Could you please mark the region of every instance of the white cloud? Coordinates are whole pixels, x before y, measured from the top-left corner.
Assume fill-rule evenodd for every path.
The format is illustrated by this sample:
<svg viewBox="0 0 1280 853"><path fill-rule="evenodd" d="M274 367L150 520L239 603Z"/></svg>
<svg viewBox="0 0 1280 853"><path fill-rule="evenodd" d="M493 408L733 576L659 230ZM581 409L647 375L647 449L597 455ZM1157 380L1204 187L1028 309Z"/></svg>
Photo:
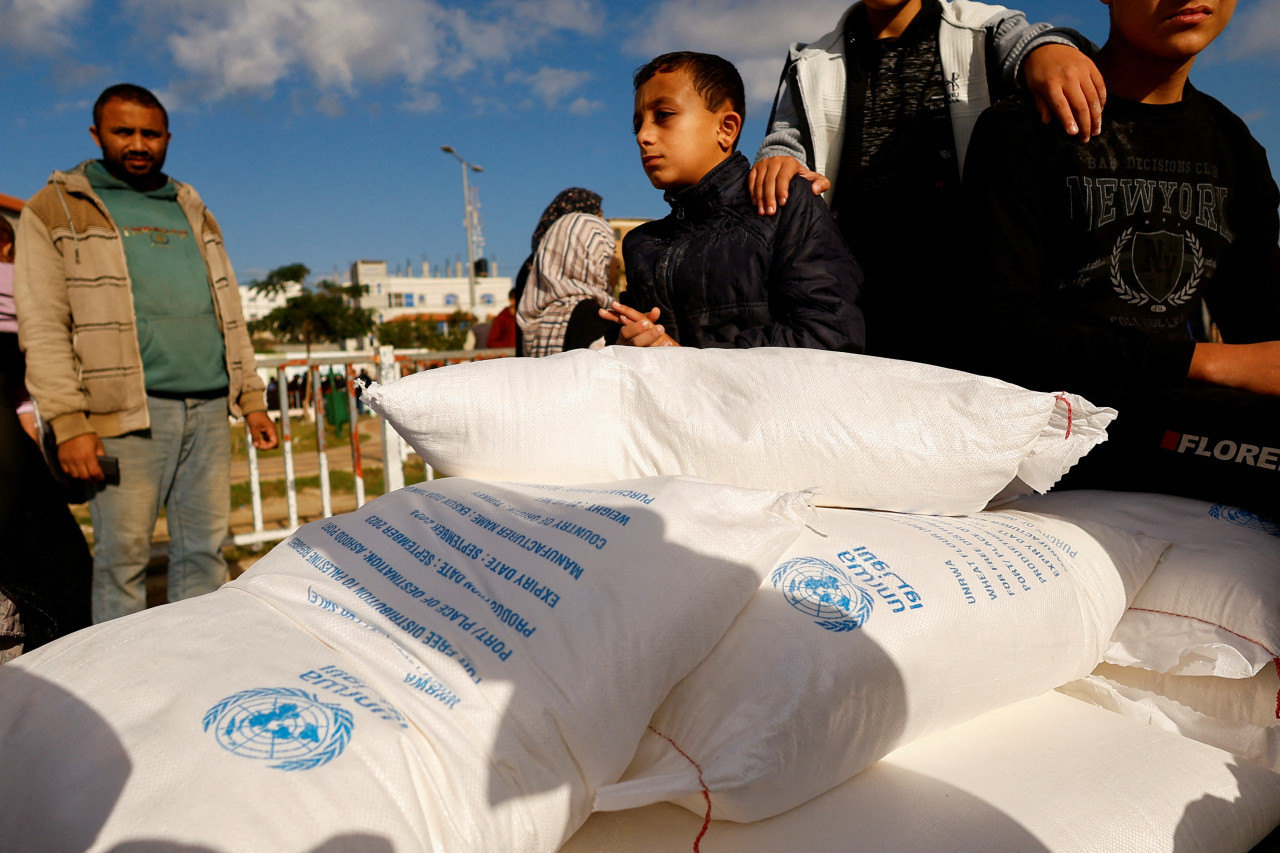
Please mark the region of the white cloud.
<svg viewBox="0 0 1280 853"><path fill-rule="evenodd" d="M23 52L35 54L53 54L64 50L71 45L71 28L82 16L89 4L89 0L0 0L0 46L11 47Z"/></svg>
<svg viewBox="0 0 1280 853"><path fill-rule="evenodd" d="M123 0L124 12L139 21L145 36L166 46L175 64L189 78L174 86L212 100L236 94L268 95L283 85L318 91L314 104L334 114L342 97L351 98L362 85L400 81L406 86L408 110L431 111L440 105L426 90L442 79L455 80L478 69L511 64L562 33L598 34L605 23L601 0L498 0L485 7L442 0L127 0ZM528 83L545 103L554 104L582 82L584 72L561 71L529 75ZM48 3L85 3L81 0L44 0Z"/></svg>
<svg viewBox="0 0 1280 853"><path fill-rule="evenodd" d="M583 116L591 114L604 108L603 102L589 99L585 97L579 97L572 102L569 106L569 111L576 115Z"/></svg>
<svg viewBox="0 0 1280 853"><path fill-rule="evenodd" d="M543 28L548 32L562 30L588 35L597 35L602 31L605 19L604 10L591 0L519 0L512 5L514 18L523 24Z"/></svg>
<svg viewBox="0 0 1280 853"><path fill-rule="evenodd" d="M587 72L561 68L544 67L532 73L520 71L511 72L506 77L506 82L518 82L528 86L547 108L555 106L566 96L587 82L592 76Z"/></svg>
<svg viewBox="0 0 1280 853"><path fill-rule="evenodd" d="M638 17L634 27L640 32L627 43L629 53L647 58L671 51L690 50L719 54L735 63L743 77L749 103L771 102L783 65L786 44L796 41L813 41L833 29L849 5L849 0L815 0L802 4L782 3L772 0L663 0Z"/></svg>
<svg viewBox="0 0 1280 853"><path fill-rule="evenodd" d="M439 6L414 0L281 0L269 3L228 0L207 0L198 4L181 0L126 0L130 12L152 19L152 31L167 31L166 44L177 66L204 83L211 97L268 91L293 74L304 75L316 88L351 93L356 83L399 77L412 84L420 83L440 62L444 35L438 26Z"/></svg>
<svg viewBox="0 0 1280 853"><path fill-rule="evenodd" d="M406 102L401 105L401 109L407 112L420 113L430 113L439 110L442 105L442 99L438 93L429 91L420 91L413 94Z"/></svg>
<svg viewBox="0 0 1280 853"><path fill-rule="evenodd" d="M1226 33L1231 54L1238 58L1258 56L1275 59L1280 53L1280 4L1272 0L1263 0L1253 6L1239 10Z"/></svg>

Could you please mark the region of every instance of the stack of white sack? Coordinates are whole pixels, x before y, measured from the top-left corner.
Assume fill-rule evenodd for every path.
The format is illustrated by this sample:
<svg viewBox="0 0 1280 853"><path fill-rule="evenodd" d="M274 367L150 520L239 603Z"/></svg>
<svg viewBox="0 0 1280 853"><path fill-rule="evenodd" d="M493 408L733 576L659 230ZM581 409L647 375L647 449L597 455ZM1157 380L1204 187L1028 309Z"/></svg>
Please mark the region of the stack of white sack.
<svg viewBox="0 0 1280 853"><path fill-rule="evenodd" d="M612 347L599 351L573 351L541 359L501 359L434 369L366 390L362 399L390 422L427 463L446 475L553 483L596 481L681 473L742 487L790 490L815 488L820 505L950 515L977 512L1007 487L1043 493L1100 440L1115 413L1071 394L1034 392L993 379L927 365L809 349L768 348L741 350Z"/></svg>
<svg viewBox="0 0 1280 853"><path fill-rule="evenodd" d="M805 743L760 784L780 787L805 754L821 760L817 793L896 744L1086 674L1162 545L1097 525L1073 525L1010 512L957 520L829 510L795 549L812 486L824 504L946 515L976 513L1001 491L1048 488L1099 440L1114 413L1066 393L1043 393L924 365L801 350L608 350L444 368L368 390L364 397L449 479L399 491L348 515L308 525L223 591L83 631L0 669L0 745L22 771L0 785L0 834L21 850L102 849L162 844L229 850L345 850L552 851L585 820L599 792L622 778L668 692L662 734L683 738L706 721L702 710L679 711L678 699L719 692L726 720L743 712L762 689L781 695ZM774 661L802 661L795 686L754 664L761 630L769 631ZM852 764L839 755L861 726L856 713L877 718ZM825 744L805 702L821 717L825 702L837 726ZM898 679L881 700L851 684ZM539 483L516 485L461 479L468 475ZM766 747L786 723L759 732ZM725 671L704 664L715 647ZM682 776L671 796L693 790Z"/></svg>
<svg viewBox="0 0 1280 853"><path fill-rule="evenodd" d="M744 486L815 489L824 507L860 507L915 515L825 510L778 566L713 654L667 697L624 780L597 792L597 809L621 809L669 799L719 818L753 821L798 805L849 778L899 745L1081 677L1097 666L1111 632L1164 549L1163 543L1097 525L1080 526L1014 513L951 520L926 516L976 513L1001 492L1047 489L1104 436L1114 412L1069 394L1034 392L991 379L919 364L810 350L772 349L741 351L612 348L535 360L493 361L430 371L366 391L365 398L431 464L444 473L553 481L679 472Z"/></svg>
<svg viewBox="0 0 1280 853"><path fill-rule="evenodd" d="M900 746L1084 676L1097 665L1115 626L1164 551L1164 543L1098 524L1065 522L1014 511L948 518L821 508L818 518L825 532L804 531L712 653L666 697L622 782L598 790L596 808L613 811L670 800L711 818L746 822L769 818L832 789Z"/></svg>
<svg viewBox="0 0 1280 853"><path fill-rule="evenodd" d="M74 633L0 669L0 749L10 770L0 782L0 833L5 851L168 849L234 851L554 851L587 819L595 789L622 774L660 701L710 650L796 535L810 511L805 494L753 491L676 477L571 487L482 483L456 478L400 490L355 512L306 525L231 584L214 593Z"/></svg>
<svg viewBox="0 0 1280 853"><path fill-rule="evenodd" d="M1062 688L1064 692L1150 724L1208 743L1280 773L1280 527L1247 511L1225 505L1163 495L1098 492L1073 492L1018 499L1012 507L1072 521L1101 520L1171 542L1165 556L1123 617L1104 656L1106 663L1090 676Z"/></svg>
<svg viewBox="0 0 1280 853"><path fill-rule="evenodd" d="M1144 725L1052 691L903 746L838 787L776 817L751 823L712 821L670 804L594 814L560 853L772 853L872 851L876 853L1095 853L1240 853L1275 849L1257 844L1280 823L1280 775L1234 759L1230 754L1190 739Z"/></svg>

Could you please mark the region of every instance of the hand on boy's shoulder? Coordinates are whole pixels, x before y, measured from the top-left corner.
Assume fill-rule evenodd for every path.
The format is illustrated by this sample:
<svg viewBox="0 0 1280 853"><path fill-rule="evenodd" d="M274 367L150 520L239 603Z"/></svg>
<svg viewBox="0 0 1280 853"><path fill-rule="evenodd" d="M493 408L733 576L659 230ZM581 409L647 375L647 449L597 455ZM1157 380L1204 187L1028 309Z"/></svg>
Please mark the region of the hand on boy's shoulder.
<svg viewBox="0 0 1280 853"><path fill-rule="evenodd" d="M831 187L831 182L824 176L809 169L794 157L789 156L765 157L753 166L748 176L748 186L752 202L760 215L772 215L785 204L789 195L792 179L797 176L810 181L813 195L820 195Z"/></svg>
<svg viewBox="0 0 1280 853"><path fill-rule="evenodd" d="M1026 87L1034 98L1042 122L1048 125L1055 117L1067 134L1084 143L1101 132L1102 118L1106 100L1106 86L1100 71L1088 56L1074 47L1062 44L1046 44L1033 50L1024 60L1023 71Z"/></svg>

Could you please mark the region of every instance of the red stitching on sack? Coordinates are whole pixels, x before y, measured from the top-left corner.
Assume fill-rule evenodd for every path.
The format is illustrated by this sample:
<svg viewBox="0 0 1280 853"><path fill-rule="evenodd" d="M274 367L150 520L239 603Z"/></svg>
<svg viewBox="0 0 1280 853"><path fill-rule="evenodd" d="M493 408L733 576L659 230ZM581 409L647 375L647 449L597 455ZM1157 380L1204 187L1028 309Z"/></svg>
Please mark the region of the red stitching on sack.
<svg viewBox="0 0 1280 853"><path fill-rule="evenodd" d="M1184 614L1147 608L1135 607L1129 607L1130 610L1138 611L1189 619L1213 626L1258 646L1274 658L1280 657L1276 652L1271 649L1264 643L1230 629L1224 626L1205 619Z"/></svg>
<svg viewBox="0 0 1280 853"><path fill-rule="evenodd" d="M1253 644L1257 645L1273 657L1273 661L1276 667L1278 676L1280 676L1280 657L1263 643L1241 634L1214 622L1189 615L1147 608L1129 607L1130 610L1138 611L1189 619L1213 626ZM1277 692L1276 717L1280 720L1280 691Z"/></svg>
<svg viewBox="0 0 1280 853"><path fill-rule="evenodd" d="M1276 713L1276 718L1280 721L1280 690L1277 694ZM1276 667L1277 675L1280 676L1280 657L1276 657L1273 661Z"/></svg>
<svg viewBox="0 0 1280 853"><path fill-rule="evenodd" d="M1070 439L1073 417L1073 411L1071 403L1064 392L1056 396L1056 399L1064 403L1067 408L1067 428L1063 440Z"/></svg>
<svg viewBox="0 0 1280 853"><path fill-rule="evenodd" d="M649 725L648 729L671 745L677 752L694 766L697 772L698 780L707 808L701 829L694 841L693 848L694 853L700 853L700 842L707 832L711 821L711 802L709 790L704 781L702 767L678 746L671 738Z"/></svg>

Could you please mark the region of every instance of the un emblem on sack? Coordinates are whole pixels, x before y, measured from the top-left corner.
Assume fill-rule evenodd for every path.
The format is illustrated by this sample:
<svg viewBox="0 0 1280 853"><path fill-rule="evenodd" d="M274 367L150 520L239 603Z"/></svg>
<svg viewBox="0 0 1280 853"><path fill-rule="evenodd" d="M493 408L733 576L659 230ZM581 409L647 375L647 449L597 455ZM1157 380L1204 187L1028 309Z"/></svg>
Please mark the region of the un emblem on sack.
<svg viewBox="0 0 1280 853"><path fill-rule="evenodd" d="M814 619L815 624L830 631L843 632L860 628L870 617L874 602L870 593L854 584L844 570L823 560L811 557L800 557L786 562L775 568L770 579L774 587L780 590L787 602L795 609Z"/></svg>
<svg viewBox="0 0 1280 853"><path fill-rule="evenodd" d="M277 762L270 767L283 770L305 770L321 766L341 754L350 739L353 725L352 714L340 706L322 702L315 696L294 688L265 688L239 692L214 705L203 717L203 731L212 732L221 748L242 757Z"/></svg>
<svg viewBox="0 0 1280 853"><path fill-rule="evenodd" d="M1223 504L1217 504L1209 509L1209 516L1227 521L1235 525L1268 533L1274 536L1280 537L1280 526L1265 518L1246 510Z"/></svg>

